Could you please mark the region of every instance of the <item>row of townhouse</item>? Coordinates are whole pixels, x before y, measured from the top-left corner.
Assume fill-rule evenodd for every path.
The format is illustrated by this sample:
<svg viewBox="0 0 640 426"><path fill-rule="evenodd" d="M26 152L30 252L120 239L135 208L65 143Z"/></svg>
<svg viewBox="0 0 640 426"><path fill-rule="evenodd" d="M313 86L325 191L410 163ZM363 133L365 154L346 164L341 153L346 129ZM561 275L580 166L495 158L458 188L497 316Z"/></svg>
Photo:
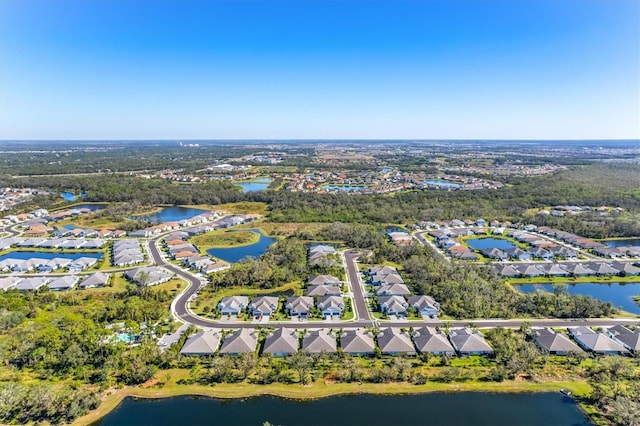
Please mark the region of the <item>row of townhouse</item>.
<svg viewBox="0 0 640 426"><path fill-rule="evenodd" d="M479 331L466 328L455 328L450 330L449 335L432 327L424 327L411 332L398 328L383 328L378 333L362 328L346 328L336 331L327 328L311 329L299 331L281 327L269 333L264 340L260 353L278 357L290 356L300 351L310 354L340 352L360 356L374 356L378 350L384 355L415 355L419 353L454 356L485 355L493 355L493 350ZM182 355L212 356L216 354L236 356L245 353L256 353L260 342L258 330L247 328L237 330L226 332L209 329L198 333L188 338L181 350Z"/></svg>
<svg viewBox="0 0 640 426"><path fill-rule="evenodd" d="M596 276L619 275L640 275L640 268L628 262L614 262L610 263L604 262L560 262L556 263L524 264L518 264L494 265L493 267L499 275L510 278L521 277L528 277L555 276L559 277L580 276Z"/></svg>
<svg viewBox="0 0 640 426"><path fill-rule="evenodd" d="M29 238L9 237L0 239L0 250L5 250L12 247L25 248L67 249L99 249L108 243L106 240L98 238L93 239L77 238Z"/></svg>
<svg viewBox="0 0 640 426"><path fill-rule="evenodd" d="M191 235L195 235L211 231L217 229L225 228L257 220L262 215L254 214L241 214L228 216L220 218L224 213L215 211L209 211L193 217L173 222L164 222L130 233L129 236L136 237L151 237L168 231L186 228L185 231Z"/></svg>
<svg viewBox="0 0 640 426"><path fill-rule="evenodd" d="M5 272L11 271L21 273L32 272L36 271L40 273L47 273L63 269L67 269L70 272L80 272L96 264L99 258L95 257L85 256L74 259L64 257L50 258L43 258L39 257L35 254L27 259L16 257L12 257L12 254L7 254L4 259L0 261L0 271Z"/></svg>
<svg viewBox="0 0 640 426"><path fill-rule="evenodd" d="M81 279L75 275L58 276L54 278L37 276L38 277L24 277L12 276L0 277L0 289L5 290L34 291L46 286L51 291L71 290L77 287L81 289L89 288L102 287L108 283L110 276L101 272L97 272Z"/></svg>
<svg viewBox="0 0 640 426"><path fill-rule="evenodd" d="M365 271L366 282L374 286L380 309L382 313L392 316L407 316L407 310L411 305L420 315L434 318L438 316L440 309L440 304L431 297L426 295L413 295L396 268L389 266L374 266Z"/></svg>
<svg viewBox="0 0 640 426"><path fill-rule="evenodd" d="M584 249L588 249L598 256L611 258L624 257L640 257L640 246L616 247L608 247L607 245L597 241L579 236L575 234L553 228L543 226L538 228L538 232L565 242L574 246Z"/></svg>
<svg viewBox="0 0 640 426"><path fill-rule="evenodd" d="M139 241L134 239L126 239L122 240L114 241L112 248L112 265L121 267L128 266L143 262L145 258Z"/></svg>
<svg viewBox="0 0 640 426"><path fill-rule="evenodd" d="M582 349L601 355L628 355L640 352L640 330L633 331L623 326L619 325L608 328L601 332L597 331L585 326L573 327L568 328L569 333Z"/></svg>

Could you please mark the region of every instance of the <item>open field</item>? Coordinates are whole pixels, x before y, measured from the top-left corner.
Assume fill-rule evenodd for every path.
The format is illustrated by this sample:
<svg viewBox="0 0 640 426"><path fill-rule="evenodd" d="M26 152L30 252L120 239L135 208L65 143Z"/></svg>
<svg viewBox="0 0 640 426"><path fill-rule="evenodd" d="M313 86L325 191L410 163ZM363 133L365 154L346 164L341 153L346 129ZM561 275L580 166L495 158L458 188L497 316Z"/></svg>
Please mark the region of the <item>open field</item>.
<svg viewBox="0 0 640 426"><path fill-rule="evenodd" d="M213 248L221 248L245 246L253 244L259 241L260 236L254 232L231 230L218 230L199 235L191 238L190 242L198 247L201 253L205 254L208 249Z"/></svg>

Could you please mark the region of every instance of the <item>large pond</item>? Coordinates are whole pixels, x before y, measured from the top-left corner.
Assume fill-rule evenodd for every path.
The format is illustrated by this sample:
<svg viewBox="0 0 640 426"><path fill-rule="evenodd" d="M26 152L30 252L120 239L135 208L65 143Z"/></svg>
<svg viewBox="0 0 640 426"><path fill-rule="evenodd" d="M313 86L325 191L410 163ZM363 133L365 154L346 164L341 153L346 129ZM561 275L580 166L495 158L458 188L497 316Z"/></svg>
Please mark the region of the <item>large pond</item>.
<svg viewBox="0 0 640 426"><path fill-rule="evenodd" d="M336 396L307 401L293 400L267 396L243 399L226 400L189 396L160 399L141 399L127 398L114 410L94 424L103 426L146 425L261 425L267 422L274 425L364 425L373 426L408 425L541 426L587 426L593 424L582 412L574 401L557 393L510 394L461 392L387 396L375 395L358 395Z"/></svg>
<svg viewBox="0 0 640 426"><path fill-rule="evenodd" d="M77 200L77 196L72 192L66 191L61 191L60 194L62 198L66 201L75 201ZM87 195L86 194L85 192L80 192L80 197L83 198Z"/></svg>
<svg viewBox="0 0 640 426"><path fill-rule="evenodd" d="M92 211L97 211L106 208L107 204L103 204L98 203L94 204L79 204L68 207L70 209L86 209Z"/></svg>
<svg viewBox="0 0 640 426"><path fill-rule="evenodd" d="M610 247L621 247L640 246L640 238L633 238L631 239L611 240L607 241L603 241L603 243Z"/></svg>
<svg viewBox="0 0 640 426"><path fill-rule="evenodd" d="M155 223L170 222L174 222L194 217L207 211L202 209L193 208L177 206L173 206L169 207L165 207L153 214L131 217L134 219L147 219Z"/></svg>
<svg viewBox="0 0 640 426"><path fill-rule="evenodd" d="M261 178L254 180L240 183L236 183L235 185L241 187L244 192L254 192L263 191L267 189L270 184L271 184L272 180L268 178Z"/></svg>
<svg viewBox="0 0 640 426"><path fill-rule="evenodd" d="M464 186L463 185L444 180L437 180L433 179L431 180L425 180L424 182L426 185L435 186L443 188L449 188L454 189L461 188Z"/></svg>
<svg viewBox="0 0 640 426"><path fill-rule="evenodd" d="M61 258L75 260L82 257L87 257L101 259L103 255L102 253L94 252L73 253L51 252L44 252L35 250L33 251L17 251L8 253L0 256L0 261L7 259L12 259L27 260L35 258L50 260L56 258Z"/></svg>
<svg viewBox="0 0 640 426"><path fill-rule="evenodd" d="M258 258L265 252L269 246L276 242L276 239L263 235L259 230L250 230L260 235L260 238L256 243L239 247L221 248L213 248L206 250L209 255L223 260L232 263L238 262L240 260L247 257Z"/></svg>
<svg viewBox="0 0 640 426"><path fill-rule="evenodd" d="M566 286L567 290L570 294L575 294L588 295L600 300L611 303L616 307L631 313L640 315L640 306L631 298L640 295L640 283L624 283L626 284L614 283L607 284L603 283L580 283L578 284L570 284ZM523 293L530 293L539 290L553 292L553 284L522 284L515 287Z"/></svg>
<svg viewBox="0 0 640 426"><path fill-rule="evenodd" d="M472 248L478 250L496 248L504 250L516 247L515 245L510 242L506 240L493 238L474 238L465 240L466 243Z"/></svg>

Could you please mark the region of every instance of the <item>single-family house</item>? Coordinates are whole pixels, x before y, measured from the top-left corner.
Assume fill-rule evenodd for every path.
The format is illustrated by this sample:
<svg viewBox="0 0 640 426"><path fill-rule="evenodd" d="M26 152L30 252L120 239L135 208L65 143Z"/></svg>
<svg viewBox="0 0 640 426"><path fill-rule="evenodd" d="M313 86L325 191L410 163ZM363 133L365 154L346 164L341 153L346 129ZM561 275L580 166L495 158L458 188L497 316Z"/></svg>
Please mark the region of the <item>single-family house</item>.
<svg viewBox="0 0 640 426"><path fill-rule="evenodd" d="M327 353L336 353L337 349L337 342L335 333L330 329L312 329L304 331L302 342L302 351L311 354L326 352Z"/></svg>
<svg viewBox="0 0 640 426"><path fill-rule="evenodd" d="M43 277L30 277L23 279L14 286L15 289L22 291L34 291L44 286L49 282L49 278Z"/></svg>
<svg viewBox="0 0 640 426"><path fill-rule="evenodd" d="M433 318L438 316L440 308L440 304L437 302L431 296L421 295L419 296L410 296L408 299L408 304L416 309L421 315L425 315Z"/></svg>
<svg viewBox="0 0 640 426"><path fill-rule="evenodd" d="M104 287L107 283L109 279L109 275L102 272L97 272L90 275L85 278L79 285L80 288L87 288Z"/></svg>
<svg viewBox="0 0 640 426"><path fill-rule="evenodd" d="M412 294L406 284L383 284L377 289L376 294L379 296L402 296Z"/></svg>
<svg viewBox="0 0 640 426"><path fill-rule="evenodd" d="M180 355L191 356L213 356L219 347L221 340L221 335L220 331L213 329L209 329L196 333L188 338L180 351Z"/></svg>
<svg viewBox="0 0 640 426"><path fill-rule="evenodd" d="M309 296L292 296L287 299L286 307L285 307L288 313L291 317L305 318L309 316L309 311L314 305L314 301L313 297Z"/></svg>
<svg viewBox="0 0 640 426"><path fill-rule="evenodd" d="M339 278L329 275L317 275L310 277L307 281L307 285L331 285L340 286L341 284Z"/></svg>
<svg viewBox="0 0 640 426"><path fill-rule="evenodd" d="M484 337L479 331L468 328L454 328L450 330L449 336L452 345L461 356L476 355L489 355L494 353L493 349L489 346Z"/></svg>
<svg viewBox="0 0 640 426"><path fill-rule="evenodd" d="M403 296L393 295L395 296L382 296L378 298L378 302L380 307L381 312L391 316L406 316L406 310L409 305L406 301Z"/></svg>
<svg viewBox="0 0 640 426"><path fill-rule="evenodd" d="M400 354L415 355L415 349L408 332L404 331L399 328L393 328L389 327L381 330L377 337L378 346L382 354L387 355L396 355Z"/></svg>
<svg viewBox="0 0 640 426"><path fill-rule="evenodd" d="M247 296L226 296L218 303L217 308L221 313L223 315L227 315L236 316L246 308L249 304L249 300Z"/></svg>
<svg viewBox="0 0 640 426"><path fill-rule="evenodd" d="M626 348L603 333L597 332L585 326L579 326L577 327L569 327L569 332L579 345L584 349L602 355L627 355L629 352Z"/></svg>
<svg viewBox="0 0 640 426"><path fill-rule="evenodd" d="M340 317L341 316L345 306L344 300L342 296L334 296L326 295L318 298L317 305L318 309L322 311L323 316L326 318Z"/></svg>
<svg viewBox="0 0 640 426"><path fill-rule="evenodd" d="M233 332L225 337L219 352L222 355L237 356L243 353L254 353L256 349L258 341L258 334L255 329L243 328Z"/></svg>
<svg viewBox="0 0 640 426"><path fill-rule="evenodd" d="M562 333L558 333L547 327L537 327L532 329L532 335L536 345L547 353L554 355L566 355L571 353L584 352L581 348L571 341L567 336Z"/></svg>
<svg viewBox="0 0 640 426"><path fill-rule="evenodd" d="M307 296L317 297L328 296L340 296L341 292L339 286L327 285L312 285L305 289L304 294Z"/></svg>
<svg viewBox="0 0 640 426"><path fill-rule="evenodd" d="M355 355L371 356L375 354L375 343L373 333L362 328L350 329L344 329L340 336L340 345L344 353Z"/></svg>
<svg viewBox="0 0 640 426"><path fill-rule="evenodd" d="M633 353L640 353L640 330L633 331L621 325L617 325L607 329L607 333L613 340L622 345L628 350Z"/></svg>
<svg viewBox="0 0 640 426"><path fill-rule="evenodd" d="M74 275L63 276L54 278L47 283L47 287L52 291L70 290L70 289L74 288L78 281L79 281L79 277Z"/></svg>
<svg viewBox="0 0 640 426"><path fill-rule="evenodd" d="M456 352L447 338L447 337L443 332L432 327L423 327L414 331L414 342L417 349L420 353L428 353L436 355L441 355L454 356Z"/></svg>
<svg viewBox="0 0 640 426"><path fill-rule="evenodd" d="M249 308L254 318L260 319L258 318L268 317L275 313L278 307L278 297L272 296L259 296L253 298L250 303Z"/></svg>
<svg viewBox="0 0 640 426"><path fill-rule="evenodd" d="M5 277L1 277L0 280L0 290L8 290L16 286L22 279L21 277L13 276L7 276Z"/></svg>
<svg viewBox="0 0 640 426"><path fill-rule="evenodd" d="M299 337L297 331L289 329L283 327L279 327L267 336L265 340L262 352L264 354L270 354L275 357L284 357L292 355L298 351L299 341Z"/></svg>

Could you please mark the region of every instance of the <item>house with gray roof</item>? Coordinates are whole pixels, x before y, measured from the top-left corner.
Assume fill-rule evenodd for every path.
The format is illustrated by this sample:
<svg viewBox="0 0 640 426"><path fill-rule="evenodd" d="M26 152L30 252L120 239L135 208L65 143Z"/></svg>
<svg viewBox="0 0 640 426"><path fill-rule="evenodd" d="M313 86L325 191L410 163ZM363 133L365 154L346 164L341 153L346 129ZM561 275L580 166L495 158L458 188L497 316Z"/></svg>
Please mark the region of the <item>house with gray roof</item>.
<svg viewBox="0 0 640 426"><path fill-rule="evenodd" d="M334 276L328 275L316 275L311 277L307 281L307 285L331 285L340 286L341 284L340 279Z"/></svg>
<svg viewBox="0 0 640 426"><path fill-rule="evenodd" d="M567 270L562 267L562 264L552 263L545 263L537 265L538 269L540 269L545 275L550 276L567 276L570 274Z"/></svg>
<svg viewBox="0 0 640 426"><path fill-rule="evenodd" d="M313 329L305 330L302 342L302 351L311 354L326 352L327 353L337 353L337 341L335 333L330 329L323 328L325 329Z"/></svg>
<svg viewBox="0 0 640 426"><path fill-rule="evenodd" d="M276 328L276 329L266 337L262 353L265 354L270 354L275 357L284 357L292 355L298 351L299 341L299 337L297 331L282 327Z"/></svg>
<svg viewBox="0 0 640 426"><path fill-rule="evenodd" d="M518 265L517 268L522 276L527 277L536 277L545 275L545 272L537 267L537 265L529 264L521 264L523 265Z"/></svg>
<svg viewBox="0 0 640 426"><path fill-rule="evenodd" d="M324 265L329 266L336 263L328 257L331 255L335 255L336 251L333 246L325 245L317 245L310 248L308 254L308 263L316 265Z"/></svg>
<svg viewBox="0 0 640 426"><path fill-rule="evenodd" d="M110 277L109 275L101 272L97 272L87 276L79 285L80 288L87 288L104 287L107 283Z"/></svg>
<svg viewBox="0 0 640 426"><path fill-rule="evenodd" d="M581 263L566 263L565 268L571 275L576 276L584 276L595 275L595 271L587 267Z"/></svg>
<svg viewBox="0 0 640 426"><path fill-rule="evenodd" d="M291 317L305 318L309 316L310 309L314 306L314 301L313 297L307 296L292 296L287 299L286 307L285 307L288 313Z"/></svg>
<svg viewBox="0 0 640 426"><path fill-rule="evenodd" d="M49 278L44 277L28 277L30 278L25 278L16 284L14 288L21 291L34 291L44 286L49 282Z"/></svg>
<svg viewBox="0 0 640 426"><path fill-rule="evenodd" d="M8 290L16 286L16 284L20 282L22 279L21 277L13 276L8 276L6 277L1 277L0 280L0 290Z"/></svg>
<svg viewBox="0 0 640 426"><path fill-rule="evenodd" d="M387 355L397 355L401 354L410 355L415 355L416 352L409 333L398 328L393 328L389 327L381 330L377 337L378 346L382 354Z"/></svg>
<svg viewBox="0 0 640 426"><path fill-rule="evenodd" d="M621 325L617 325L607 329L607 333L613 340L622 345L628 350L633 353L640 353L640 330L631 331L631 330Z"/></svg>
<svg viewBox="0 0 640 426"><path fill-rule="evenodd" d="M47 283L47 287L52 291L70 290L70 289L74 288L78 281L79 281L79 277L74 275L63 276L54 278Z"/></svg>
<svg viewBox="0 0 640 426"><path fill-rule="evenodd" d="M173 278L173 275L164 269L159 267L142 267L129 270L124 273L124 277L130 281L140 285L151 286L159 284L168 281Z"/></svg>
<svg viewBox="0 0 640 426"><path fill-rule="evenodd" d="M256 349L258 341L258 334L256 330L247 328L243 328L233 332L225 337L219 352L222 355L237 356L243 353L254 353Z"/></svg>
<svg viewBox="0 0 640 426"><path fill-rule="evenodd" d="M412 294L406 284L383 284L377 289L376 294L379 296L402 296Z"/></svg>
<svg viewBox="0 0 640 426"><path fill-rule="evenodd" d="M278 297L274 296L259 296L253 298L250 303L249 308L251 310L253 317L257 318L268 317L275 313L278 307Z"/></svg>
<svg viewBox="0 0 640 426"><path fill-rule="evenodd" d="M73 261L66 266L70 272L79 272L88 268L96 264L98 259L91 257L82 257Z"/></svg>
<svg viewBox="0 0 640 426"><path fill-rule="evenodd" d="M425 315L433 318L438 316L440 308L440 304L437 302L431 296L423 295L418 296L410 296L408 299L408 304L416 309L421 315Z"/></svg>
<svg viewBox="0 0 640 426"><path fill-rule="evenodd" d="M583 265L594 271L596 275L616 275L619 271L608 264L604 262L588 262Z"/></svg>
<svg viewBox="0 0 640 426"><path fill-rule="evenodd" d="M377 299L382 313L392 316L392 315L399 316L406 316L406 310L409 305L406 301L403 296L382 296Z"/></svg>
<svg viewBox="0 0 640 426"><path fill-rule="evenodd" d="M218 303L217 308L220 311L222 315L227 315L236 316L244 310L249 304L249 300L247 296L226 296Z"/></svg>
<svg viewBox="0 0 640 426"><path fill-rule="evenodd" d="M342 296L331 296L327 295L319 298L317 302L317 307L321 310L324 317L327 318L339 317L341 316L345 306L344 300Z"/></svg>
<svg viewBox="0 0 640 426"><path fill-rule="evenodd" d="M307 296L316 296L320 297L325 296L340 296L341 291L339 286L327 285L312 285L305 289L304 294Z"/></svg>
<svg viewBox="0 0 640 426"><path fill-rule="evenodd" d="M603 333L597 332L585 326L569 327L569 332L576 341L583 349L602 355L626 355L630 353L623 345L613 340Z"/></svg>
<svg viewBox="0 0 640 426"><path fill-rule="evenodd" d="M506 264L508 265L494 265L493 267L499 275L500 275L504 277L518 277L520 274L519 270L517 270L514 266L510 265Z"/></svg>
<svg viewBox="0 0 640 426"><path fill-rule="evenodd" d="M356 328L354 329L350 328L348 329L344 329L340 337L340 345L344 353L355 355L371 356L375 354L375 343L373 333L362 328Z"/></svg>
<svg viewBox="0 0 640 426"><path fill-rule="evenodd" d="M571 341L567 336L562 333L558 333L547 327L537 327L532 329L532 335L537 346L539 347L547 353L554 355L566 355L571 353L584 352L581 348Z"/></svg>
<svg viewBox="0 0 640 426"><path fill-rule="evenodd" d="M629 262L617 262L610 265L616 270L618 274L633 275L640 275L640 268L637 267L633 265Z"/></svg>
<svg viewBox="0 0 640 426"><path fill-rule="evenodd" d="M455 351L445 334L441 331L433 327L423 327L414 331L414 342L417 349L420 353L428 353L436 355L442 355L453 356L455 355Z"/></svg>
<svg viewBox="0 0 640 426"><path fill-rule="evenodd" d="M188 338L180 351L180 355L191 356L213 356L220 345L221 337L220 331L213 329L210 329L196 333Z"/></svg>
<svg viewBox="0 0 640 426"><path fill-rule="evenodd" d="M394 272L388 273L379 272L371 275L369 280L372 285L376 286L385 284L389 285L394 284L403 284L404 280L398 272Z"/></svg>
<svg viewBox="0 0 640 426"><path fill-rule="evenodd" d="M451 329L449 335L452 345L461 356L476 355L489 355L494 353L493 349L489 346L484 337L479 331L470 329L471 328L455 328Z"/></svg>

